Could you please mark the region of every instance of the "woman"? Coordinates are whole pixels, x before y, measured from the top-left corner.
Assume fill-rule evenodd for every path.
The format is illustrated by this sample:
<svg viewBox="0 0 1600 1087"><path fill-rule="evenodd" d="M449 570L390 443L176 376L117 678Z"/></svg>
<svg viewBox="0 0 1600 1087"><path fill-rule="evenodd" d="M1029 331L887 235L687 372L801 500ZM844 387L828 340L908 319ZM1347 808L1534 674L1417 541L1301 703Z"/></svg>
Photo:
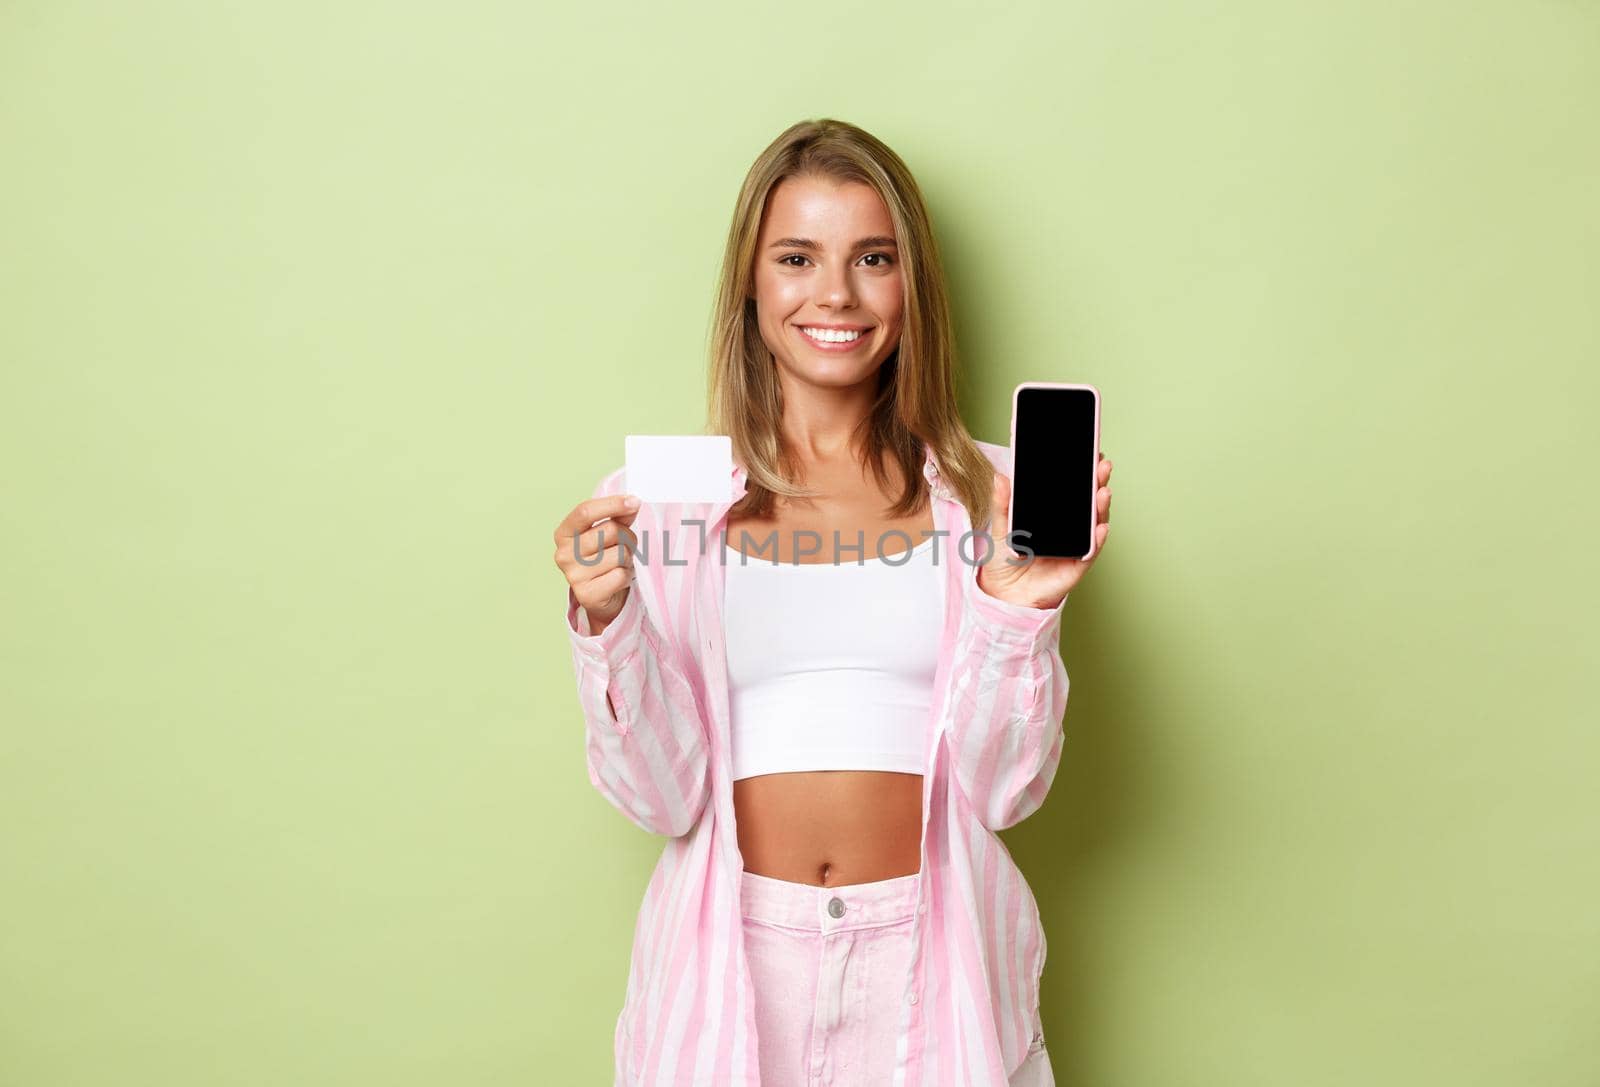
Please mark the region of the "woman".
<svg viewBox="0 0 1600 1087"><path fill-rule="evenodd" d="M567 614L593 786L640 827L669 837L640 907L623 1010L615 1026L615 1082L620 1085L1051 1085L1038 1006L1046 943L1031 891L994 831L1016 824L1042 804L1060 760L1068 680L1057 645L1064 599L1091 563L1016 554L1007 543L1009 449L971 439L956 410L953 339L942 270L921 193L899 157L856 126L824 119L790 127L754 163L740 193L724 257L714 330L708 431L731 436L735 462L730 503L639 505L622 492L623 469L611 471L556 529L556 561L569 582ZM1110 460L1099 462L1097 556L1108 534Z"/></svg>

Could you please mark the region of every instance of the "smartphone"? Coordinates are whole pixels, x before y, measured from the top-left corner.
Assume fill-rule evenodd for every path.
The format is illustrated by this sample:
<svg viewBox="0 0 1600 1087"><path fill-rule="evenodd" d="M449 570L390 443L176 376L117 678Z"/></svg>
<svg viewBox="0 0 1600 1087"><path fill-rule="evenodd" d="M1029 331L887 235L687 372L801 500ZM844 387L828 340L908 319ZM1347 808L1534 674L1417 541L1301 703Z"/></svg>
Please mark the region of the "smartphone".
<svg viewBox="0 0 1600 1087"><path fill-rule="evenodd" d="M1013 459L1010 525L1012 544L1021 555L1088 559L1095 553L1097 471L1100 440L1100 392L1092 385L1024 381L1013 393L1011 447Z"/></svg>

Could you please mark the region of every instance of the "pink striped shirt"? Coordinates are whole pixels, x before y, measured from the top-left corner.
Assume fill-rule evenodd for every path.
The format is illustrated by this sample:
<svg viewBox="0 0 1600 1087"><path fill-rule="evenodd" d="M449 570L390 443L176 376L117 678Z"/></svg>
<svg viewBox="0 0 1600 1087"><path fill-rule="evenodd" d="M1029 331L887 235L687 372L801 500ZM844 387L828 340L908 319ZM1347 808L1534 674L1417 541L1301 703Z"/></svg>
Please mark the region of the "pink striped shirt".
<svg viewBox="0 0 1600 1087"><path fill-rule="evenodd" d="M585 728L587 769L593 786L635 825L668 838L645 891L635 926L625 1001L613 1031L616 1087L760 1087L750 974L745 960L739 891L743 860L736 839L731 776L729 698L722 622L725 522L730 503L643 504L632 526L640 546L632 588L619 615L597 636L590 633L586 614L567 589L567 620ZM1060 763L1069 680L1058 648L1062 608L1029 608L990 597L975 582L982 543L971 536L969 512L943 483L930 447L924 445L940 565L950 580L924 763L918 925L901 1007L901 1030L892 1087L1000 1087L1054 1083L1043 1043L1038 994L1047 945L1036 903L1024 876L995 832L1018 823L1041 807ZM977 442L996 468L1010 476L1010 448ZM618 493L626 481L620 467L599 481L595 496ZM735 464L733 498L745 494L745 471Z"/></svg>

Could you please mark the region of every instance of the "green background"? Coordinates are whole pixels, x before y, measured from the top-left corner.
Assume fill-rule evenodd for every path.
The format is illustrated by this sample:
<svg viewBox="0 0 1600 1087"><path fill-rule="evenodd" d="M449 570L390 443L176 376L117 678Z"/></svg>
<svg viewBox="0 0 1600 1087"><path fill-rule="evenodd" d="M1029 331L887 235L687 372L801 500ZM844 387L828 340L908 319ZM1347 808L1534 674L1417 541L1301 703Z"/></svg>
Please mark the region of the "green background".
<svg viewBox="0 0 1600 1087"><path fill-rule="evenodd" d="M834 115L863 125L901 152L925 188L947 256L964 359L962 410L976 437L1006 441L1010 390L1020 380L1084 380L1101 387L1117 529L1065 620L1069 744L1049 802L1004 838L1037 891L1049 938L1042 1011L1063 1087L1591 1086L1600 1081L1600 745L1592 696L1600 204L1600 5L1588 0L1181 4L608 6L7 2L0 4L0 722L0 1081L8 1085L607 1084L636 908L661 842L626 823L589 785L551 537L557 520L621 459L623 434L698 431L711 289L738 182L760 148L796 119Z"/></svg>

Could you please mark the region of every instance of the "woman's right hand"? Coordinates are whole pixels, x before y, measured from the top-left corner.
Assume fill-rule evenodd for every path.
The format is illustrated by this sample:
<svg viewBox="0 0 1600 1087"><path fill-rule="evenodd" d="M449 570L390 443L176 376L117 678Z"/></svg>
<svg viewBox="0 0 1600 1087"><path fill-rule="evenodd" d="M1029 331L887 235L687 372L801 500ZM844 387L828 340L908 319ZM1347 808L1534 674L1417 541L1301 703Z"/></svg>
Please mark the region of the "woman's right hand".
<svg viewBox="0 0 1600 1087"><path fill-rule="evenodd" d="M630 548L637 548L637 541L630 527L638 513L638 500L627 493L584 499L562 519L555 532L555 562L567 578L573 594L588 616L592 633L598 633L616 617L625 603L634 572Z"/></svg>

